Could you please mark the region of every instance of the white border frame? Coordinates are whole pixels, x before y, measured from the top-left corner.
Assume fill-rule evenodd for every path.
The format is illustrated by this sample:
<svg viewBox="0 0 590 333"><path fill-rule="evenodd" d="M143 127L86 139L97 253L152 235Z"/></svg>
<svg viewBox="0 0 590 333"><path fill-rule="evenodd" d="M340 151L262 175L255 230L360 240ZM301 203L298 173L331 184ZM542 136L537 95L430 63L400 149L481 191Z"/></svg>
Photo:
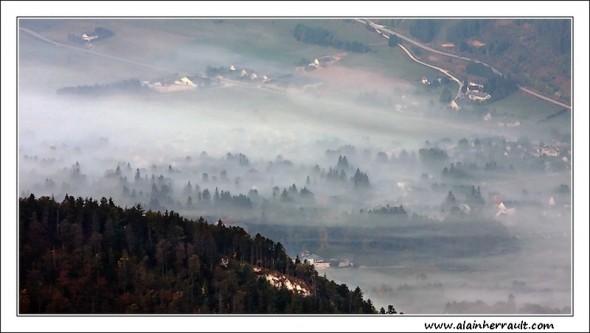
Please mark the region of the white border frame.
<svg viewBox="0 0 590 333"><path fill-rule="evenodd" d="M164 16L271 17L275 16L304 17L368 17L433 16L462 17L483 16L487 17L520 16L566 16L574 18L574 53L575 67L573 96L575 109L574 140L575 144L574 171L575 177L573 202L575 227L574 244L574 317L525 317L524 321L553 323L557 331L588 331L588 249L588 169L588 54L588 2L564 2L558 1L536 2L391 2L305 2L79 2L6 2L2 1L2 59L1 113L2 157L1 244L2 248L1 331L39 331L162 331L333 331L424 331L424 322L453 323L462 322L463 318L449 317L403 317L399 316L310 318L254 317L187 317L183 316L163 317L79 317L75 316L17 317L15 296L17 296L15 270L17 257L15 240L16 228L16 152L16 41L17 17L22 16L119 16ZM491 322L520 322L520 317L468 317L466 321Z"/></svg>

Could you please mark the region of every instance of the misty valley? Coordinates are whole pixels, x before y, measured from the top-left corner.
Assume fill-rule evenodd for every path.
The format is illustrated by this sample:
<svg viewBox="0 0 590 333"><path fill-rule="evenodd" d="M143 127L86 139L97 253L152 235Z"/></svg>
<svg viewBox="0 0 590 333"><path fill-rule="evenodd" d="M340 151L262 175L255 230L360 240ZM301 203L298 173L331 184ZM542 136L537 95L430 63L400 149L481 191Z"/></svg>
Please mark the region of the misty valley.
<svg viewBox="0 0 590 333"><path fill-rule="evenodd" d="M20 20L19 53L18 156L18 187L20 199L48 197L64 205L74 198L106 199L127 210L137 206L145 214L175 214L196 221L200 218L277 241L293 262L313 264L319 275L360 291L378 309L391 305L407 314L524 313L530 314L571 313L572 160L571 111L516 91L499 100L460 103L461 107L452 107L444 96L457 91L457 84L435 70L414 62L401 50L355 20L243 20L72 20ZM22 268L33 264L20 262L20 282L28 281ZM424 84L423 77L437 77L438 84ZM329 33L331 44L324 43L321 35ZM286 264L283 273L297 269ZM187 234L193 228L180 224ZM236 302L227 292L227 303Z"/></svg>

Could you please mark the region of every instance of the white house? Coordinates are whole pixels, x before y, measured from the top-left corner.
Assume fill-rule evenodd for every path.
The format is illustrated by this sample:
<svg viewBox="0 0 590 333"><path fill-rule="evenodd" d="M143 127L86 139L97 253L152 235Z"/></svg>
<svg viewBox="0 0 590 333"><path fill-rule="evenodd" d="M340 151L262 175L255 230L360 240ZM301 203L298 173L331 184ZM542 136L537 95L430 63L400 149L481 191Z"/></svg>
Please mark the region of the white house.
<svg viewBox="0 0 590 333"><path fill-rule="evenodd" d="M310 67L319 68L320 64L319 60L317 58L311 63L307 65Z"/></svg>
<svg viewBox="0 0 590 333"><path fill-rule="evenodd" d="M195 85L191 80L186 77L182 77L180 80L182 84L190 86L195 86Z"/></svg>
<svg viewBox="0 0 590 333"><path fill-rule="evenodd" d="M330 263L329 261L325 261L321 260L322 261L315 261L313 264L314 268L317 269L325 269L330 268Z"/></svg>
<svg viewBox="0 0 590 333"><path fill-rule="evenodd" d="M82 39L85 41L90 42L95 39L99 37L96 35L89 35L85 33L82 34Z"/></svg>
<svg viewBox="0 0 590 333"><path fill-rule="evenodd" d="M498 210L498 211L495 216L498 217L502 215L506 215L510 216L514 214L516 210L515 208L506 208L506 205L505 207L504 202L502 202L497 206Z"/></svg>
<svg viewBox="0 0 590 333"><path fill-rule="evenodd" d="M467 92L467 97L472 101L485 101L491 98L492 97L490 94L483 92L474 90Z"/></svg>

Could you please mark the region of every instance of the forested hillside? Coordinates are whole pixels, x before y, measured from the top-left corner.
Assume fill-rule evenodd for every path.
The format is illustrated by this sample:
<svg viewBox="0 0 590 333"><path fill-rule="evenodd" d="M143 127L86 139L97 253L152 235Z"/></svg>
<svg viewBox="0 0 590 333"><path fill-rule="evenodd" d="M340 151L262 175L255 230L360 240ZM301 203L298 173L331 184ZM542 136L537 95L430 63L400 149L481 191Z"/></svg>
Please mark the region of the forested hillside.
<svg viewBox="0 0 590 333"><path fill-rule="evenodd" d="M338 284L323 277L310 265L289 258L282 245L258 234L252 237L241 227L226 227L221 220L213 225L202 219L194 221L181 217L178 213L145 211L140 205L129 208L118 207L112 200L103 198L99 201L66 195L61 203L49 197L37 197L19 198L19 269L20 313L99 314L137 313L162 314L198 313L203 314L216 313L272 314L283 313L331 314L342 313L370 314L377 313L370 300L364 300L360 287L350 291L345 284Z"/></svg>
<svg viewBox="0 0 590 333"><path fill-rule="evenodd" d="M572 21L563 18L525 19L479 19L398 19L380 20L380 22L398 31L406 33L417 40L439 50L480 60L492 65L503 73L515 79L521 84L535 89L545 94L569 102L571 90Z"/></svg>

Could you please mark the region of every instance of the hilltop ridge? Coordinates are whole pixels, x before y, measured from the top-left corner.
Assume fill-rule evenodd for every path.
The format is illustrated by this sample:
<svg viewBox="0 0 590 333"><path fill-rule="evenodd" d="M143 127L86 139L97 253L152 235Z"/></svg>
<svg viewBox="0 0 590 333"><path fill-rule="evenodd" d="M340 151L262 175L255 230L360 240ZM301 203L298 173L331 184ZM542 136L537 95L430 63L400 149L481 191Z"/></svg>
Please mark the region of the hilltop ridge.
<svg viewBox="0 0 590 333"><path fill-rule="evenodd" d="M516 81L520 84L530 87L543 94L568 103L571 97L571 21L567 19L518 19L514 18L494 19L433 19L384 19L375 21L411 37L434 49L461 56L469 57L488 63ZM468 78L486 79L485 75L471 72L467 67L470 63L431 54L423 54L429 62L450 67L455 72L468 74Z"/></svg>
<svg viewBox="0 0 590 333"><path fill-rule="evenodd" d="M312 265L288 257L282 245L258 234L252 237L241 227L226 227L221 220L211 225L202 218L195 221L181 217L178 213L146 211L139 205L129 208L117 207L111 199L103 198L99 201L68 196L60 203L49 197L30 197L19 199L19 246L20 250L19 313L102 314L120 313L213 314L263 313L268 314L293 313L342 313L375 314L376 310L370 300L364 300L360 289L351 290L344 284L338 284L319 275Z"/></svg>

